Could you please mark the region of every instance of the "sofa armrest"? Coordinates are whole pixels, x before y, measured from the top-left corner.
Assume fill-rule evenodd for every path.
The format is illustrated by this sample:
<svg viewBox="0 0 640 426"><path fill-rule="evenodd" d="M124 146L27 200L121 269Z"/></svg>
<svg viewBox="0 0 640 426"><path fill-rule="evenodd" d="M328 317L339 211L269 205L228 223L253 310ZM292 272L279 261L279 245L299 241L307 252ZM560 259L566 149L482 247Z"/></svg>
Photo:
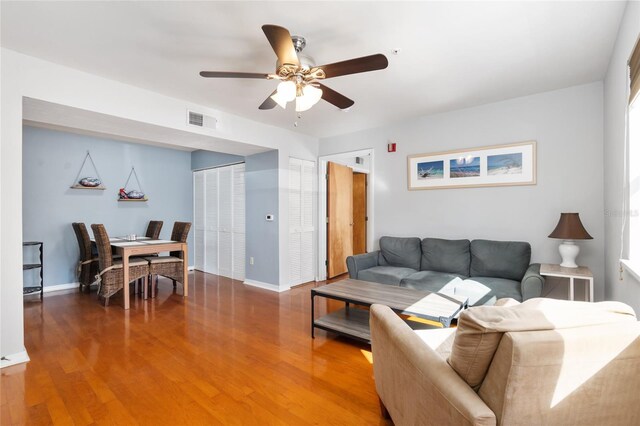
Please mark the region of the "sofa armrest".
<svg viewBox="0 0 640 426"><path fill-rule="evenodd" d="M358 279L358 273L363 270L377 266L378 266L378 261L379 251L373 251L373 252L352 256L348 256L346 261L350 279Z"/></svg>
<svg viewBox="0 0 640 426"><path fill-rule="evenodd" d="M521 282L521 290L523 301L533 298L541 296L545 280L543 276L540 275L540 264L531 264L528 268Z"/></svg>
<svg viewBox="0 0 640 426"><path fill-rule="evenodd" d="M495 414L449 365L446 360L424 343L418 335L412 330L388 307L381 305L372 305L370 312L370 319L374 377L377 392L396 425L496 425Z"/></svg>

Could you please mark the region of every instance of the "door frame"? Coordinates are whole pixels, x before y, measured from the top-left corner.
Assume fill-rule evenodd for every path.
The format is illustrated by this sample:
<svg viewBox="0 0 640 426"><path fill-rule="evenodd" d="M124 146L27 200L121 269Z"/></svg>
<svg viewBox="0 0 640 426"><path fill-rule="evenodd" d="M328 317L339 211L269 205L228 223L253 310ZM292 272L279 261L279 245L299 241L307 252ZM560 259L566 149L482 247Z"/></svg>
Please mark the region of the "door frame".
<svg viewBox="0 0 640 426"><path fill-rule="evenodd" d="M327 172L327 163L333 161L341 164L345 164L344 160L348 158L369 156L370 160L368 169L364 168L360 168L356 165L348 164L354 171L368 174L367 181L367 252L373 251L374 231L374 185L375 181L374 172L375 167L374 154L374 149L370 148L366 149L325 155L318 157L318 221L317 234L318 238L317 253L318 253L317 274L316 281L322 281L326 279L327 273L326 267L327 253L327 231L326 227L327 211L327 182L325 177Z"/></svg>

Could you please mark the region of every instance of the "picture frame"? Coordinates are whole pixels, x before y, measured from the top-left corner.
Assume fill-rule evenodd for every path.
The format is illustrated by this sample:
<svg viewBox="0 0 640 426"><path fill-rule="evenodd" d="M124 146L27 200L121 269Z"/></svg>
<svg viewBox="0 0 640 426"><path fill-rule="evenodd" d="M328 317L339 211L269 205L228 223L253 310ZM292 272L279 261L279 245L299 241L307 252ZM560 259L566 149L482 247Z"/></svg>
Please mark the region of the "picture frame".
<svg viewBox="0 0 640 426"><path fill-rule="evenodd" d="M537 142L532 140L522 142L424 154L415 154L407 157L407 182L409 190L417 190L500 186L533 185L537 184Z"/></svg>

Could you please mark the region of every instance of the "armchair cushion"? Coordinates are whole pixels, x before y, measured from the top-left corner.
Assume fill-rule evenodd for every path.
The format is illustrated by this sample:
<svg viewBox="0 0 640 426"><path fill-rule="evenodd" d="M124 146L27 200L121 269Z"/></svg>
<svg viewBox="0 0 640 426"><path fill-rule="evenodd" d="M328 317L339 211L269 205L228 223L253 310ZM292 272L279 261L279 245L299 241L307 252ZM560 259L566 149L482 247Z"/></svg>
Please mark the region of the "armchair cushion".
<svg viewBox="0 0 640 426"><path fill-rule="evenodd" d="M378 263L383 266L391 266L409 268L416 270L420 270L421 250L421 242L419 238L405 238L384 236L379 239L381 257Z"/></svg>
<svg viewBox="0 0 640 426"><path fill-rule="evenodd" d="M420 269L423 270L443 272L465 276L469 276L470 260L470 244L469 240L449 240L434 238L424 238L421 243L422 251L421 264Z"/></svg>
<svg viewBox="0 0 640 426"><path fill-rule="evenodd" d="M504 332L519 331L550 330L627 321L636 321L635 314L629 306L619 302L605 302L595 303L566 301L551 299L535 298L514 306L507 307L483 306L470 308L460 314L456 335L448 362L455 371L476 391L483 381Z"/></svg>
<svg viewBox="0 0 640 426"><path fill-rule="evenodd" d="M471 259L470 272L470 276L492 277L503 278L519 281L521 281L530 263L531 251L530 244L525 242L505 241L473 240L470 245Z"/></svg>

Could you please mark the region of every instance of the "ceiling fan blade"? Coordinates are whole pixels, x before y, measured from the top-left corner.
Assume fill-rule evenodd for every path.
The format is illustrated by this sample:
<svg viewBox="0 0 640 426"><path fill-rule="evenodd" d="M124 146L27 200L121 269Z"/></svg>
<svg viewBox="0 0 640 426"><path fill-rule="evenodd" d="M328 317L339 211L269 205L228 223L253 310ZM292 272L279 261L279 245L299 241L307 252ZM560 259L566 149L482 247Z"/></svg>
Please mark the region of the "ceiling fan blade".
<svg viewBox="0 0 640 426"><path fill-rule="evenodd" d="M384 69L388 66L388 59L382 54L372 55L338 62L317 67L323 69L327 78L331 78L346 75Z"/></svg>
<svg viewBox="0 0 640 426"><path fill-rule="evenodd" d="M238 78L261 79L268 79L270 74L258 73L231 72L201 71L200 74L202 77L211 78Z"/></svg>
<svg viewBox="0 0 640 426"><path fill-rule="evenodd" d="M345 109L351 107L355 102L347 97L324 85L319 83L316 83L322 91L322 99L336 106L341 109Z"/></svg>
<svg viewBox="0 0 640 426"><path fill-rule="evenodd" d="M263 25L262 28L264 33L276 54L281 65L290 64L298 66L300 65L297 54L292 41L290 33L286 28L274 25Z"/></svg>
<svg viewBox="0 0 640 426"><path fill-rule="evenodd" d="M276 94L278 90L275 90L259 107L260 110L264 110L273 109L277 104L272 98L272 96Z"/></svg>

